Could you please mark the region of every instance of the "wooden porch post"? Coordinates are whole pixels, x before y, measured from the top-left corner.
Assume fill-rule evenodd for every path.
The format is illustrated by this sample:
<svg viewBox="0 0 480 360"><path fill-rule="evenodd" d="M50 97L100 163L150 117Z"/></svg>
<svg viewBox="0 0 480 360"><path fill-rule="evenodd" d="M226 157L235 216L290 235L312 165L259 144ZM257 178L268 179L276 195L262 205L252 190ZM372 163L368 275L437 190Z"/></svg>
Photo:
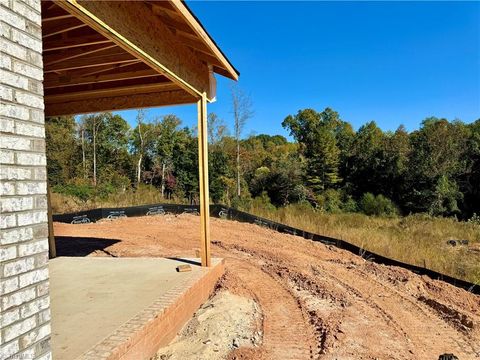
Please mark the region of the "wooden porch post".
<svg viewBox="0 0 480 360"><path fill-rule="evenodd" d="M56 247L54 234L53 223L53 217L51 203L51 194L50 187L47 183L47 208L48 228L48 232L49 254L49 258L51 259L56 257Z"/></svg>
<svg viewBox="0 0 480 360"><path fill-rule="evenodd" d="M208 148L207 125L207 97L205 92L197 103L198 109L198 130L199 176L200 198L200 210L201 232L201 260L202 266L211 267L210 242L209 205L209 190L208 167Z"/></svg>

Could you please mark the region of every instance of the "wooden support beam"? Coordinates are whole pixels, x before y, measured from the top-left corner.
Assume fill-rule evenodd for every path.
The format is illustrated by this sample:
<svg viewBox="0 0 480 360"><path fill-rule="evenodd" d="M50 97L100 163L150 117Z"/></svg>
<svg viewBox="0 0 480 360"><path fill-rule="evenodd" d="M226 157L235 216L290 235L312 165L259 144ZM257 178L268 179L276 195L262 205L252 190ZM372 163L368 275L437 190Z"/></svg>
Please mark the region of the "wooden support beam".
<svg viewBox="0 0 480 360"><path fill-rule="evenodd" d="M138 1L92 1L58 0L54 2L76 16L102 35L109 38L130 53L164 75L197 98L209 90L209 81L208 68L186 47L178 41L166 25L160 21L145 3Z"/></svg>
<svg viewBox="0 0 480 360"><path fill-rule="evenodd" d="M67 87L88 84L94 84L113 81L135 79L162 76L157 72L149 67L148 69L142 70L128 71L104 74L92 75L88 76L78 75L75 73L71 75L59 76L58 75L46 76L44 82L44 89L49 89L61 87Z"/></svg>
<svg viewBox="0 0 480 360"><path fill-rule="evenodd" d="M63 92L60 94L45 94L45 103L54 103L78 101L89 99L104 98L130 95L137 94L157 93L161 91L169 91L178 89L178 85L168 82L164 82L166 83L141 84L127 86L85 90L76 92Z"/></svg>
<svg viewBox="0 0 480 360"><path fill-rule="evenodd" d="M45 66L44 73L58 72L76 69L95 67L103 66L108 65L138 62L138 59L134 58L131 54L125 52L121 49L116 49L117 53L113 53L104 55L94 56L90 56L86 58L76 58L60 62Z"/></svg>
<svg viewBox="0 0 480 360"><path fill-rule="evenodd" d="M154 93L128 95L113 97L100 97L89 99L56 103L49 103L47 98L45 98L45 115L50 116L73 115L109 111L144 108L196 103L197 99L190 94L183 90L174 90L170 91L165 91Z"/></svg>
<svg viewBox="0 0 480 360"><path fill-rule="evenodd" d="M47 212L48 230L48 234L49 254L49 258L51 259L56 257L56 246L54 234L53 221L53 214L51 204L51 193L49 185L47 183Z"/></svg>
<svg viewBox="0 0 480 360"><path fill-rule="evenodd" d="M77 58L89 56L89 55L107 50L117 47L117 45L112 43L108 44L103 44L84 47L80 47L68 50L69 51L61 51L61 53L55 54L51 54L47 53L44 57L44 67L46 67L63 61L72 59Z"/></svg>
<svg viewBox="0 0 480 360"><path fill-rule="evenodd" d="M210 241L209 200L208 158L208 142L207 119L207 98L205 93L197 103L198 113L198 145L199 167L200 206L201 238L201 260L202 266L211 267Z"/></svg>
<svg viewBox="0 0 480 360"><path fill-rule="evenodd" d="M49 39L44 41L43 44L44 45L43 50L45 52L66 49L70 49L76 47L82 47L92 45L112 43L112 41L99 34L93 34L95 35L82 36L78 36L65 39L57 40L53 40Z"/></svg>
<svg viewBox="0 0 480 360"><path fill-rule="evenodd" d="M138 60L135 62L120 64L116 64L104 66L102 69L99 69L92 71L87 72L83 73L82 71L82 76L91 76L95 75L102 74L113 71L123 68L128 67L138 66L138 65L143 62L140 60Z"/></svg>
<svg viewBox="0 0 480 360"><path fill-rule="evenodd" d="M43 25L42 28L42 37L43 39L56 35L61 34L66 32L84 27L85 27L89 26L79 21L61 21L59 22L53 26L49 26Z"/></svg>
<svg viewBox="0 0 480 360"><path fill-rule="evenodd" d="M59 7L52 3L50 3L46 1L42 1L41 4L42 23L45 23L53 21L71 18L75 18L72 14L68 13L63 9Z"/></svg>
<svg viewBox="0 0 480 360"><path fill-rule="evenodd" d="M74 18L74 16L65 12L62 8L62 13L58 15L51 15L43 16L42 14L42 23L46 23L52 21L61 20L65 19Z"/></svg>

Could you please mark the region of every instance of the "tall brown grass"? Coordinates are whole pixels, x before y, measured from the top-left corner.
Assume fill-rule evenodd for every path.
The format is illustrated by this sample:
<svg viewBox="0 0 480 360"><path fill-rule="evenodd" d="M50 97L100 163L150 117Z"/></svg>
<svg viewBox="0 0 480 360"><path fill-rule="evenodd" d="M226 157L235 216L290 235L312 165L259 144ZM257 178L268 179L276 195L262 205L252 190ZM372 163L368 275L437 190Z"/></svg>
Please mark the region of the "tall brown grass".
<svg viewBox="0 0 480 360"><path fill-rule="evenodd" d="M475 283L480 283L480 225L474 223L460 222L453 218L437 218L422 214L411 215L404 217L385 218L368 216L356 213L346 213L334 214L315 211L308 206L296 205L275 209L253 204L248 211L253 214L308 231L341 239L384 256L430 269ZM453 247L446 244L449 239L466 240L470 241L468 246L458 246Z"/></svg>
<svg viewBox="0 0 480 360"><path fill-rule="evenodd" d="M272 206L268 207L254 201L247 211L253 214L298 228L323 235L339 238L384 256L415 265L429 268L439 272L480 284L480 224L460 222L453 218L437 218L422 214L390 218L374 217L356 213L346 213L334 214L315 211L310 206L292 205L277 209ZM51 194L52 209L54 213L64 213L104 207L117 207L161 203L182 203L179 199L167 200L162 198L158 190L146 187L110 195L106 200L89 200L85 202L70 196L55 193ZM450 239L468 240L470 245L452 247L446 243Z"/></svg>

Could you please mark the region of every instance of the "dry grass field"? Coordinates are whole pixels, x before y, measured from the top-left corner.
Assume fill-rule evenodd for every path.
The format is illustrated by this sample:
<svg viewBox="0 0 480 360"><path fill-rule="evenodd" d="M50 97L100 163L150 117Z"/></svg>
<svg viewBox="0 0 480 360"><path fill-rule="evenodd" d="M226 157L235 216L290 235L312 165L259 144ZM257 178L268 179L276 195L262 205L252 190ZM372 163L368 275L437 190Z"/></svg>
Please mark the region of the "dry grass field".
<svg viewBox="0 0 480 360"><path fill-rule="evenodd" d="M480 225L472 223L460 222L453 218L438 218L420 214L403 217L385 218L368 216L357 213L347 213L335 214L318 212L307 207L296 205L292 205L274 210L261 206L253 206L247 212L298 228L323 235L342 239L382 255L415 265L422 266L459 278L480 284ZM54 213L65 213L101 207L117 207L156 203L165 203L169 201L162 198L159 193L143 189L143 191L129 192L109 196L108 200L84 202L69 196L52 193L52 207ZM452 247L446 244L449 239L469 240L469 245ZM170 202L179 203L177 199Z"/></svg>
<svg viewBox="0 0 480 360"><path fill-rule="evenodd" d="M288 206L274 210L267 210L263 207L254 207L249 210L253 214L311 232L342 239L387 257L392 258L415 265L422 266L459 278L475 283L480 283L480 225L472 223L460 222L453 218L436 218L421 214L391 218L373 217L355 213L348 213L336 214L316 212L308 208L297 206ZM457 246L453 247L446 244L449 239L464 240L469 240L468 246Z"/></svg>

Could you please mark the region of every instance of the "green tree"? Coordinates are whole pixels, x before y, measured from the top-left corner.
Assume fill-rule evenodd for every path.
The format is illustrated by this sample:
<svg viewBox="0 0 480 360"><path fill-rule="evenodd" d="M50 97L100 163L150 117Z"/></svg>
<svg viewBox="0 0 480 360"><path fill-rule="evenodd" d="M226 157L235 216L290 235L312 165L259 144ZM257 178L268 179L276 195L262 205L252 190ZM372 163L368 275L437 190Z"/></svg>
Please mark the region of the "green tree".
<svg viewBox="0 0 480 360"><path fill-rule="evenodd" d="M64 184L75 176L76 163L78 159L77 155L78 147L75 135L76 126L74 117L70 116L52 117L46 119L45 127L46 129L46 143L47 165L48 180L51 185Z"/></svg>
<svg viewBox="0 0 480 360"><path fill-rule="evenodd" d="M440 119L432 117L424 120L421 128L410 135L412 150L408 165L409 169L405 193L405 207L410 211L416 212L420 211L427 212L436 209L434 212L438 214L443 207L439 205L439 194L449 193L459 188L457 182L466 169L469 132L468 126L459 121L450 122L445 119ZM457 195L448 195L458 200L462 198ZM451 209L445 208L445 215L449 213Z"/></svg>
<svg viewBox="0 0 480 360"><path fill-rule="evenodd" d="M95 186L98 182L105 183L115 182L119 186L125 187L134 177L134 169L132 159L129 150L130 127L126 121L119 115L115 115L111 113L100 113L98 114L84 116L81 120L85 127L86 155L91 161L93 169L92 174L92 181Z"/></svg>
<svg viewBox="0 0 480 360"><path fill-rule="evenodd" d="M290 130L290 133L301 146L302 152L306 160L306 178L308 186L315 192L318 193L328 188L333 187L341 181L339 174L340 150L337 144L336 131L341 123L338 113L327 107L323 112L319 113L311 109L301 110L294 116L289 116L283 121L282 126Z"/></svg>
<svg viewBox="0 0 480 360"><path fill-rule="evenodd" d="M384 134L374 121L372 121L360 127L352 142L350 156L348 160L349 165L346 176L346 180L349 185L350 191L356 196L360 196L364 193L369 192L377 192L379 184L381 183L381 163L380 156L384 140Z"/></svg>

